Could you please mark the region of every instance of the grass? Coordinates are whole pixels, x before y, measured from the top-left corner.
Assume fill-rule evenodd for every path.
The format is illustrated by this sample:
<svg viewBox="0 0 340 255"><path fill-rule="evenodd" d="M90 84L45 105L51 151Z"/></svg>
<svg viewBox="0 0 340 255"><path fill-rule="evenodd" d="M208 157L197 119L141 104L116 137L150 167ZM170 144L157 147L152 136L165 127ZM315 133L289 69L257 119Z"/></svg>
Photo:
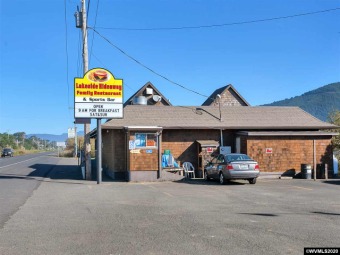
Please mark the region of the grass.
<svg viewBox="0 0 340 255"><path fill-rule="evenodd" d="M22 155L33 154L37 153L44 152L43 150L31 150L17 149L18 150L14 150L14 155Z"/></svg>

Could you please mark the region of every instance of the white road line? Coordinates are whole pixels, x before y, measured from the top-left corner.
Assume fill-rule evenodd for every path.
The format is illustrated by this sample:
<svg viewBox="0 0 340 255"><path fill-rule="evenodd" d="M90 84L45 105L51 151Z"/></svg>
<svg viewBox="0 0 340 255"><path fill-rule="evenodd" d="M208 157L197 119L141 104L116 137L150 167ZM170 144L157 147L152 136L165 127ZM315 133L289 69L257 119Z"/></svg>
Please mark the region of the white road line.
<svg viewBox="0 0 340 255"><path fill-rule="evenodd" d="M170 197L175 197L173 195L167 192L165 192L163 191L162 193Z"/></svg>
<svg viewBox="0 0 340 255"><path fill-rule="evenodd" d="M287 185L294 188L306 190L310 190L310 191L314 189L302 187L299 186Z"/></svg>
<svg viewBox="0 0 340 255"><path fill-rule="evenodd" d="M29 161L35 159L42 157L45 157L43 156L38 156L40 157L36 157L22 161L15 163L0 167L0 169L3 168L18 164Z"/></svg>
<svg viewBox="0 0 340 255"><path fill-rule="evenodd" d="M157 190L157 188L153 186L149 186L148 184L148 187L153 189L156 190Z"/></svg>

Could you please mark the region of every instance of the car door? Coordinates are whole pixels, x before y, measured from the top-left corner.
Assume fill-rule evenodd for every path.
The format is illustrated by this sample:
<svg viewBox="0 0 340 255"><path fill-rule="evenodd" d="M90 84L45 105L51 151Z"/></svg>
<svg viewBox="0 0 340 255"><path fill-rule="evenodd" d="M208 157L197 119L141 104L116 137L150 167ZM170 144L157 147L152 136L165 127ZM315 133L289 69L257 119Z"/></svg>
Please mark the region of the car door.
<svg viewBox="0 0 340 255"><path fill-rule="evenodd" d="M224 156L223 154L219 154L215 159L215 160L213 164L214 165L213 170L213 174L214 178L218 179L219 178L219 174L221 169L223 166L224 160Z"/></svg>
<svg viewBox="0 0 340 255"><path fill-rule="evenodd" d="M206 167L206 171L209 177L211 178L215 178L216 173L217 161L217 157L214 157L209 163Z"/></svg>
<svg viewBox="0 0 340 255"><path fill-rule="evenodd" d="M225 164L225 156L222 154L221 154L217 157L216 170L216 175L219 179L219 176L220 170L221 172Z"/></svg>

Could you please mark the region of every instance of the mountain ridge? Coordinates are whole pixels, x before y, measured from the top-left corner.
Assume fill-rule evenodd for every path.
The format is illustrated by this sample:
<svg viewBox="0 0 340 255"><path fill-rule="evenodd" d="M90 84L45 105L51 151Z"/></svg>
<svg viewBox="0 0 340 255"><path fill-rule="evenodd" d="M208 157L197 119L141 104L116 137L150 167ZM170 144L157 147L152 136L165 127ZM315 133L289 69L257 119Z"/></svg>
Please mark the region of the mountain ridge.
<svg viewBox="0 0 340 255"><path fill-rule="evenodd" d="M340 110L340 82L335 82L310 91L306 92L299 96L297 96L287 99L272 102L274 103L261 105L264 106L295 106L299 107L315 117L323 121L327 121L330 113L335 110Z"/></svg>
<svg viewBox="0 0 340 255"><path fill-rule="evenodd" d="M58 142L65 142L68 138L68 133L63 133L59 135L51 134L27 134L26 137L29 138L33 136L35 136L41 139L46 140ZM77 136L83 136L83 131L79 131L78 133L77 131Z"/></svg>

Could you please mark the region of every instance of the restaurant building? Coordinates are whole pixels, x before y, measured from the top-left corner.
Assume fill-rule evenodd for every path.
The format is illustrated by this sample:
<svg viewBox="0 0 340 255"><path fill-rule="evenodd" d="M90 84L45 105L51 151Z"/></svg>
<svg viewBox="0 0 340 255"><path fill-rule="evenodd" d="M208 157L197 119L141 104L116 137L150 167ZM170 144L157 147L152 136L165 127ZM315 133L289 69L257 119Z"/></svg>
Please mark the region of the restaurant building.
<svg viewBox="0 0 340 255"><path fill-rule="evenodd" d="M147 181L174 180L184 178L175 172L173 167L169 168L164 166L164 154L170 154L179 167L185 162L190 162L194 165L197 177L202 177L205 163L213 153L218 153L221 149L248 154L259 163L261 172L272 172L283 173L287 171L300 172L301 164L310 164L314 166L319 163L326 163L332 169L332 158L333 154L331 144L332 133L325 131L336 127L318 119L297 107L252 107L235 89L231 84L217 90L200 106L172 106L169 101L151 83L147 83L124 103L124 119L109 120L102 125L103 169L111 178L132 181Z"/></svg>

